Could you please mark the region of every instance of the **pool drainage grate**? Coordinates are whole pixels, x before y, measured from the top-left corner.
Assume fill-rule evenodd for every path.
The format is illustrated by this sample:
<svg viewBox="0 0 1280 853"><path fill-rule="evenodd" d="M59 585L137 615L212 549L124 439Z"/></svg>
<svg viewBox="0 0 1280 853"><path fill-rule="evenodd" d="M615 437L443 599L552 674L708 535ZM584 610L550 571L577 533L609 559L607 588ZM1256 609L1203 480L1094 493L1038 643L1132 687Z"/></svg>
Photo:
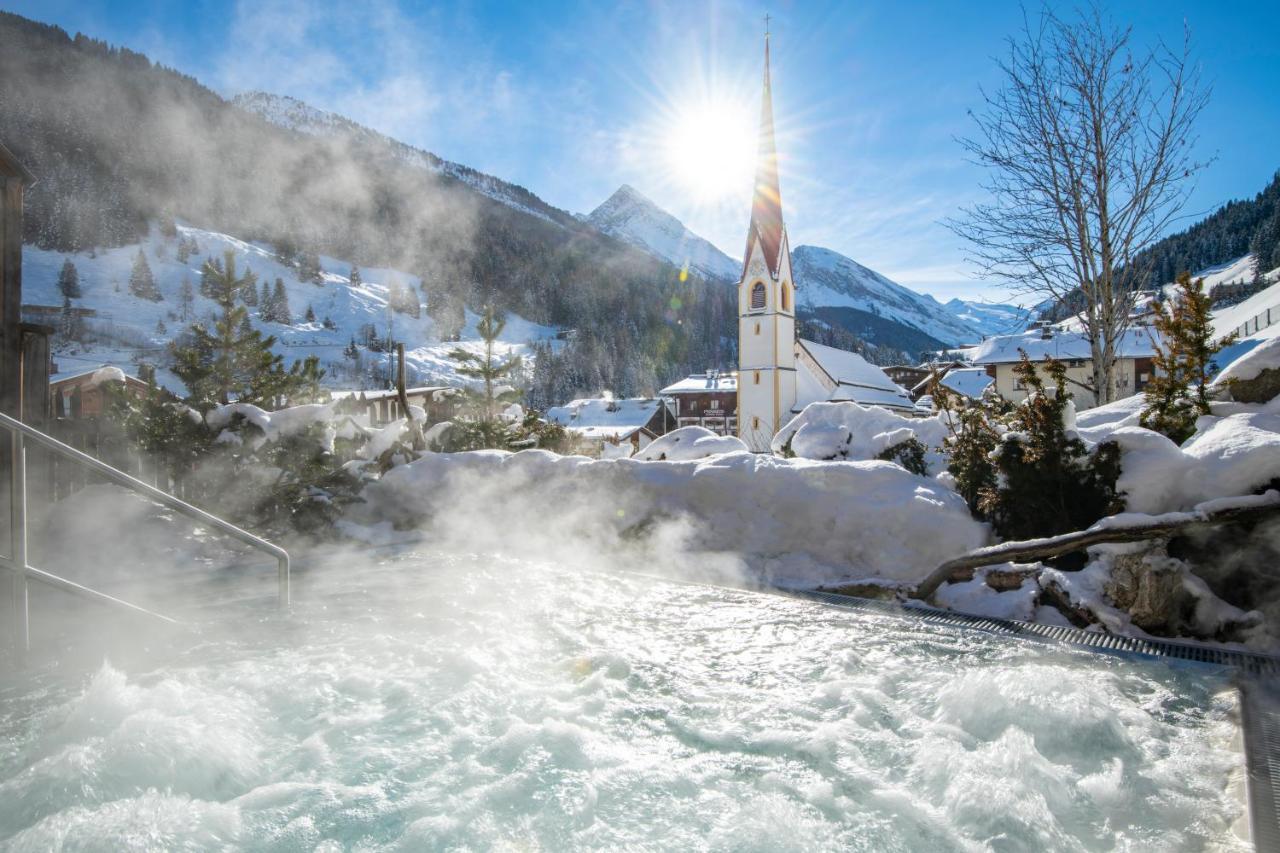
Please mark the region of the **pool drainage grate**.
<svg viewBox="0 0 1280 853"><path fill-rule="evenodd" d="M1258 653L1150 638L1133 638L1069 627L1046 625L949 611L921 605L862 598L821 591L800 590L772 587L768 591L790 597L816 601L846 608L914 618L927 623L954 625L993 633L1049 642L1061 642L1093 649L1101 652L1170 658L1211 665L1232 667L1242 674L1257 676L1280 676L1280 657Z"/></svg>

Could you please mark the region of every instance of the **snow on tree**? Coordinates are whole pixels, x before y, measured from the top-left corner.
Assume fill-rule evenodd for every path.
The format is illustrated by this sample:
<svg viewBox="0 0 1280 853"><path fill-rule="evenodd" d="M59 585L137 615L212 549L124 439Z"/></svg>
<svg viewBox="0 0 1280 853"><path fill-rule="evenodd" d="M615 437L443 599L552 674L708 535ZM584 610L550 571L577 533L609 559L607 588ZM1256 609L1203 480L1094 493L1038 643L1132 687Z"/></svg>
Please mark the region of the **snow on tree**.
<svg viewBox="0 0 1280 853"><path fill-rule="evenodd" d="M129 290L135 296L152 301L160 301L164 298L156 283L151 269L143 251L139 249L134 260L129 282Z"/></svg>

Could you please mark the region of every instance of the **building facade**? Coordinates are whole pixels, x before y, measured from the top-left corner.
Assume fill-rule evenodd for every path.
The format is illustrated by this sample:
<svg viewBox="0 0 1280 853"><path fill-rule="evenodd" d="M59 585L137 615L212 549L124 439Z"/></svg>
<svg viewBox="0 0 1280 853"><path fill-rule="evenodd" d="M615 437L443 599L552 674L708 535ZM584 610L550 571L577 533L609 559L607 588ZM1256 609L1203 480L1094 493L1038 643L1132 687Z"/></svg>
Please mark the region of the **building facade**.
<svg viewBox="0 0 1280 853"><path fill-rule="evenodd" d="M692 375L662 389L658 395L669 401L676 427L700 426L722 435L736 435L738 431L738 388L737 375L733 373L709 370L702 374Z"/></svg>
<svg viewBox="0 0 1280 853"><path fill-rule="evenodd" d="M1046 356L1062 361L1066 367L1066 379L1078 409L1083 410L1097 406L1097 397L1093 388L1093 365L1089 343L1082 333L1044 329L1013 335L992 337L982 343L975 353L974 364L983 367L994 380L995 391L1005 399L1018 403L1027 398L1027 390L1014 371L1024 351L1037 367L1037 375L1048 378L1040 366ZM1153 375L1153 360L1156 332L1152 329L1141 327L1127 330L1121 337L1116 348L1116 398L1124 398L1143 391Z"/></svg>

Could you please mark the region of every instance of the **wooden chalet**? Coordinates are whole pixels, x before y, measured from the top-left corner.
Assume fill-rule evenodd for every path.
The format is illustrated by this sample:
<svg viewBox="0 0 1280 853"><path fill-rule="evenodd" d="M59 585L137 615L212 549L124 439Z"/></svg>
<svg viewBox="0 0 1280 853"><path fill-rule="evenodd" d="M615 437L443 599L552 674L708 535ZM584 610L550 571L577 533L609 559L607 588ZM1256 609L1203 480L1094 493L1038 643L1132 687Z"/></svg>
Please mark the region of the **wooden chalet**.
<svg viewBox="0 0 1280 853"><path fill-rule="evenodd" d="M721 435L736 435L738 426L738 376L736 372L723 372L715 370L708 370L701 374L691 375L662 389L658 395L668 401L674 413L676 427L701 426Z"/></svg>

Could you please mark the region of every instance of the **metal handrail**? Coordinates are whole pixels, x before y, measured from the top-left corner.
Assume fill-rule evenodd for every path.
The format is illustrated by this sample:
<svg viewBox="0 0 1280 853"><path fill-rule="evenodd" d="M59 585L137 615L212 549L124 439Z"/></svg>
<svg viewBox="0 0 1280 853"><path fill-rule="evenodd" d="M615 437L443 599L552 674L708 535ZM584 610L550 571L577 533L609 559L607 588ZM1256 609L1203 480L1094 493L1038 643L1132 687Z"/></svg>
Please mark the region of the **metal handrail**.
<svg viewBox="0 0 1280 853"><path fill-rule="evenodd" d="M11 507L12 554L7 558L0 557L0 566L14 573L13 606L18 648L25 652L29 647L28 580L33 580L106 604L174 623L173 619L31 566L27 554L27 523L26 456L25 439L30 439L56 454L85 466L111 481L140 493L175 511L273 556L277 560L278 606L284 609L290 601L290 560L288 552L276 545L125 473L8 415L0 413L0 426L8 430L12 436Z"/></svg>

